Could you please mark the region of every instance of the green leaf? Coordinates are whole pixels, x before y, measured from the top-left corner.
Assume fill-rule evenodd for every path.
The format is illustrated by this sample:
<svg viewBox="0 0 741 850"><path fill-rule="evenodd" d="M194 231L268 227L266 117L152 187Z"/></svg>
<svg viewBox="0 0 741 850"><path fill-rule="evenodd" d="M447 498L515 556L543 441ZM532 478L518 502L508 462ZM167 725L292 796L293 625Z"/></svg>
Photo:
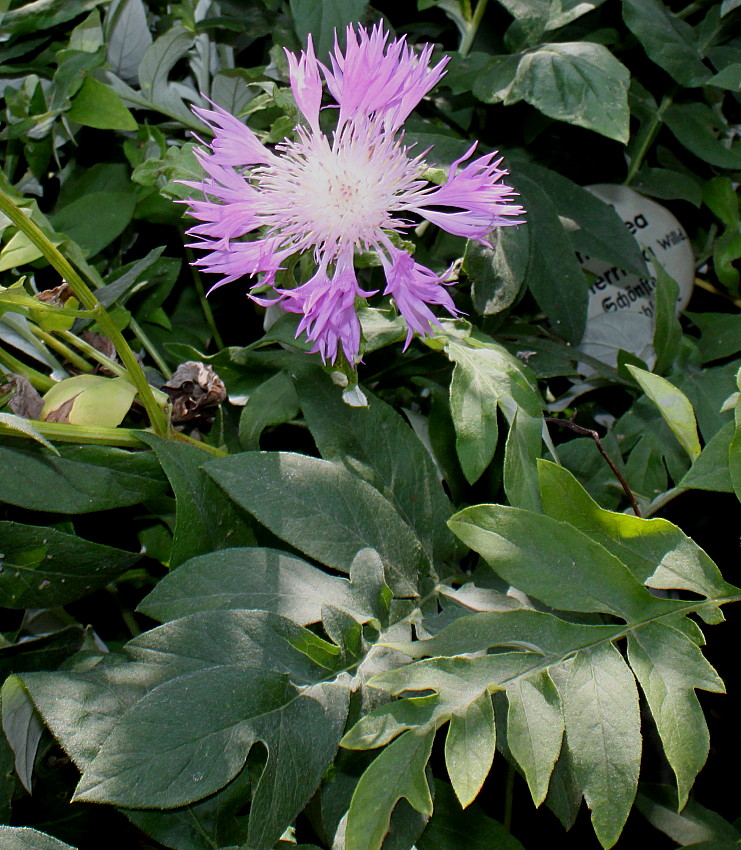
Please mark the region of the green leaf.
<svg viewBox="0 0 741 850"><path fill-rule="evenodd" d="M682 329L678 319L676 310L679 293L679 287L675 280L669 276L660 263L654 261L653 266L657 279L657 284L654 292L655 322L653 341L653 346L657 356L654 368L657 373L662 373L667 370L677 355L682 337Z"/></svg>
<svg viewBox="0 0 741 850"><path fill-rule="evenodd" d="M602 545L623 562L640 582L659 589L683 589L708 597L722 596L734 592L735 588L724 581L717 567L707 554L674 524L662 518L645 519L600 508L569 472L561 466L542 460L537 464L544 510L551 517L569 523Z"/></svg>
<svg viewBox="0 0 741 850"><path fill-rule="evenodd" d="M550 198L537 183L526 176L516 173L513 178L527 211L527 223L530 253L527 282L534 297L551 321L556 332L573 344L579 343L583 335L587 316L588 290L585 277L575 256L573 246L560 220L556 208Z"/></svg>
<svg viewBox="0 0 741 850"><path fill-rule="evenodd" d="M575 773L592 814L592 823L602 847L609 848L617 841L634 801L637 787L641 752L640 719L638 697L635 679L617 649L609 643L587 651L579 652L570 667L565 685L559 688L563 703L567 743L572 754Z"/></svg>
<svg viewBox="0 0 741 850"><path fill-rule="evenodd" d="M269 740L272 747L279 744L281 731L295 735L296 721L312 725L312 748L303 748L302 761L307 781L311 772L310 762L327 755L331 760L341 730L334 730L334 747L322 746L325 707L322 703L323 692L307 689L301 693L288 683L285 676L271 672L252 670L249 675L237 666L222 666L193 672L166 682L146 695L123 715L97 755L84 772L75 793L75 800L110 802L134 808L166 808L186 804L217 791L240 771L264 721L263 715L273 714L275 740ZM172 724L172 713L177 710L178 724ZM276 806L285 805L290 801L275 799ZM137 743L136 749L130 745L132 733Z"/></svg>
<svg viewBox="0 0 741 850"><path fill-rule="evenodd" d="M700 454L701 449L697 432L697 426L694 412L692 406L686 396L666 379L631 365L626 366L645 393L657 407L665 420L693 462Z"/></svg>
<svg viewBox="0 0 741 850"><path fill-rule="evenodd" d="M77 671L24 673L17 678L26 688L45 723L76 765L82 770L90 764L107 736L111 732L123 710L137 700L157 682L158 670L126 662L119 656L112 655L106 658L91 659L87 670ZM78 721L82 716L84 723Z"/></svg>
<svg viewBox="0 0 741 850"><path fill-rule="evenodd" d="M240 443L244 450L258 450L261 433L268 427L289 422L298 414L299 408L293 381L287 373L280 371L259 386L250 396L240 415L239 428Z"/></svg>
<svg viewBox="0 0 741 850"><path fill-rule="evenodd" d="M708 850L712 850L715 842L720 843L716 850L730 850L733 846L738 847L738 842L741 836L734 826L716 813L707 809L695 801L691 799L681 812L677 811L676 789L668 786L649 783L641 783L636 801L636 807L654 827L660 830L682 846L690 846L705 847L705 842L709 843Z"/></svg>
<svg viewBox="0 0 741 850"><path fill-rule="evenodd" d="M86 642L86 632L78 625L70 625L39 636L25 636L15 643L2 642L0 646L0 679L21 671L32 671L56 668L76 653L83 649Z"/></svg>
<svg viewBox="0 0 741 850"><path fill-rule="evenodd" d="M138 125L130 110L124 105L119 94L111 88L93 77L87 76L84 81L82 87L73 100L70 108L67 113L68 117L81 125L105 130L136 131Z"/></svg>
<svg viewBox="0 0 741 850"><path fill-rule="evenodd" d="M734 422L729 422L706 444L701 453L689 470L676 486L682 489L696 489L723 492L733 492L733 484L729 470L729 453L735 430Z"/></svg>
<svg viewBox="0 0 741 850"><path fill-rule="evenodd" d="M463 808L467 807L477 796L491 768L496 748L496 731L494 713L490 694L486 690L459 714L452 714L445 743L445 764L455 793Z"/></svg>
<svg viewBox="0 0 741 850"><path fill-rule="evenodd" d="M59 455L57 449L35 428L31 425L27 419L10 413L0 412L0 424L11 430L19 433L34 440L47 448L54 454Z"/></svg>
<svg viewBox="0 0 741 850"><path fill-rule="evenodd" d="M472 297L475 308L481 315L494 315L511 307L516 300L521 288L525 281L529 254L529 229L525 227L507 227L497 229L490 237L494 245L493 249L470 240L467 244L463 264L463 270L472 283Z"/></svg>
<svg viewBox="0 0 741 850"><path fill-rule="evenodd" d="M367 607L357 596L352 585L344 579L329 575L300 559L274 549L252 548L233 548L214 552L194 558L182 564L159 582L154 589L139 605L137 610L159 621L169 621L200 611L246 609L266 611L282 615L301 625L317 622L322 618L322 606L331 599L332 605L348 612L362 622L370 618Z"/></svg>
<svg viewBox="0 0 741 850"><path fill-rule="evenodd" d="M23 508L60 513L78 514L132 505L161 494L164 489L164 483L153 469L146 455L114 449L87 448L61 449L63 457L55 457L42 449L13 447L0 444L0 467L4 470L0 480L0 500Z"/></svg>
<svg viewBox="0 0 741 850"><path fill-rule="evenodd" d="M688 87L705 85L713 74L702 60L702 56L694 30L686 23L674 14L659 0L623 0L623 17L627 26L639 40L650 58L680 84Z"/></svg>
<svg viewBox="0 0 741 850"><path fill-rule="evenodd" d="M163 844L188 850L213 850L214 847L240 846L247 840L249 818L243 802L249 797L252 781L250 765L247 765L237 777L220 791L205 800L174 810L126 810L125 815L150 837Z"/></svg>
<svg viewBox="0 0 741 850"><path fill-rule="evenodd" d="M290 9L296 32L302 44L306 43L308 35L312 35L314 45L318 58L324 61L333 45L336 31L340 43L344 45L344 32L347 25L363 20L367 6L367 0L290 0Z"/></svg>
<svg viewBox="0 0 741 850"><path fill-rule="evenodd" d="M463 846L471 850L524 850L520 842L509 833L502 824L484 814L482 810L474 805L463 811L453 791L447 783L435 781L434 813L421 837L417 840L416 845L420 850L460 850Z"/></svg>
<svg viewBox="0 0 741 850"><path fill-rule="evenodd" d="M449 522L451 529L468 545L482 556L503 579L524 592L557 609L588 612L608 612L630 619L641 616L653 607L658 611L671 610L674 603L652 596L622 562L601 545L567 523L520 509L498 505L481 505L468 508L456 514Z"/></svg>
<svg viewBox="0 0 741 850"><path fill-rule="evenodd" d="M69 203L49 216L56 231L65 235L76 242L93 256L120 236L132 220L136 203L136 196L132 186L130 191L95 191Z"/></svg>
<svg viewBox="0 0 741 850"><path fill-rule="evenodd" d="M44 396L44 406L40 418L50 421L60 421L82 426L115 428L120 425L130 408L136 395L136 388L128 379L121 377L107 378L99 375L83 374L61 381L51 388Z"/></svg>
<svg viewBox="0 0 741 850"><path fill-rule="evenodd" d="M304 416L323 458L341 463L351 472L357 474L382 493L416 533L430 559L443 560L450 557L455 540L444 524L454 510L445 494L429 454L410 426L388 405L366 391L368 406L352 407L343 401L341 391L324 372L312 371L301 374L295 382Z"/></svg>
<svg viewBox="0 0 741 850"><path fill-rule="evenodd" d="M741 63L734 63L727 66L709 79L707 84L720 88L735 92L741 91Z"/></svg>
<svg viewBox="0 0 741 850"><path fill-rule="evenodd" d="M3 850L76 850L72 846L62 842L57 839L29 827L12 827L0 825L0 845Z"/></svg>
<svg viewBox="0 0 741 850"><path fill-rule="evenodd" d="M725 689L723 683L695 644L679 631L660 623L653 623L630 635L628 641L628 659L647 700L662 741L665 755L676 776L678 792L678 810L683 810L696 776L707 760L709 749L709 736L702 709L695 693L696 688L723 693Z"/></svg>
<svg viewBox="0 0 741 850"><path fill-rule="evenodd" d="M0 820L7 822L12 816L12 801L17 789L17 781L14 765L14 755L5 737L0 736Z"/></svg>
<svg viewBox="0 0 741 850"><path fill-rule="evenodd" d="M424 770L430 756L434 735L433 730L420 735L412 731L407 731L382 751L362 775L356 787L349 809L345 839L346 845L354 850L380 850L384 837L388 831L392 810L403 797L418 811L428 816L432 814L433 804Z"/></svg>
<svg viewBox="0 0 741 850"><path fill-rule="evenodd" d="M289 677L291 681L301 686L318 682L335 672L340 663L338 648L284 617L261 611L234 610L201 612L164 624L141 635L127 643L127 652L135 659L158 668L160 679L172 680L201 670L237 665L247 676L252 669L259 674L269 672Z"/></svg>
<svg viewBox="0 0 741 850"><path fill-rule="evenodd" d="M534 379L520 362L501 346L493 342L480 342L476 339L460 340L448 335L445 344L446 355L456 364L450 388L451 413L456 432L456 450L464 473L471 484L478 479L492 460L498 440L497 409L501 409L511 424L520 411L523 420L529 419L541 422L540 399Z"/></svg>
<svg viewBox="0 0 741 850"><path fill-rule="evenodd" d="M629 70L601 44L584 41L544 43L521 55L515 78L505 95L505 105L513 104L523 99L549 117L589 129L626 144L629 137L629 112L627 96L630 77Z"/></svg>
<svg viewBox="0 0 741 850"><path fill-rule="evenodd" d="M74 18L87 11L103 4L106 0L66 0L66 2L50 2L30 2L5 12L2 23L4 31L10 34L36 33L49 29Z"/></svg>
<svg viewBox="0 0 741 850"><path fill-rule="evenodd" d="M35 607L50 608L66 604L103 587L138 560L139 555L83 539L46 526L33 526L0 520L0 534L3 550L0 560L0 593L5 607L16 609Z"/></svg>
<svg viewBox="0 0 741 850"><path fill-rule="evenodd" d="M647 276L647 268L638 243L625 226L623 219L613 207L586 189L554 171L533 163L517 161L516 175L524 175L546 193L562 219L568 219L578 226L568 232L575 249L584 255L598 258L642 277Z"/></svg>
<svg viewBox="0 0 741 850"><path fill-rule="evenodd" d="M524 773L535 805L540 806L546 797L552 772L561 750L564 725L559 694L548 674L544 672L536 676L517 680L507 687L508 710L507 719L507 746Z"/></svg>
<svg viewBox="0 0 741 850"><path fill-rule="evenodd" d="M679 142L701 159L712 165L722 168L737 170L741 168L741 144L737 143L728 147L723 139L729 128L708 105L699 103L688 103L686 104L673 104L664 114L664 121Z"/></svg>
<svg viewBox="0 0 741 850"><path fill-rule="evenodd" d="M267 849L273 845L313 793L336 750L345 721L348 697L345 677L336 678L337 648L282 617L251 611L218 611L196 614L145 633L129 644L128 651L135 660L112 670L106 665L94 679L95 672L33 675L22 677L45 720L83 770L77 797L141 808L182 806L215 792L240 772L253 742L263 741L269 756L253 794L248 846ZM69 721L80 714L68 703L60 713L60 701L85 701L95 699L95 713L85 725ZM113 673L136 683L137 691L103 686ZM305 748L305 734L312 729L312 748ZM50 689L56 683L55 702L49 705ZM110 692L114 704L99 692L101 687ZM172 724L173 711L177 713L178 724ZM281 794L275 794L276 782L280 782ZM69 694L68 684L78 686Z"/></svg>
<svg viewBox="0 0 741 850"><path fill-rule="evenodd" d="M169 564L174 567L190 558L215 550L254 544L255 538L247 519L200 468L206 457L202 450L185 444L163 439L150 434L142 434L142 440L151 446L171 484L176 499L176 514L173 541Z"/></svg>
<svg viewBox="0 0 741 850"><path fill-rule="evenodd" d="M32 777L39 744L43 731L43 725L25 689L15 677L9 677L2 688L0 708L2 709L2 729L14 755L14 764L16 773L24 788L32 794Z"/></svg>
<svg viewBox="0 0 741 850"><path fill-rule="evenodd" d="M326 565L347 573L360 549L370 548L378 552L386 570L388 583L397 594L416 595L417 578L427 567L421 545L409 527L390 504L376 489L337 464L292 453L245 453L209 463L204 468L237 504L249 511L275 534L302 552Z"/></svg>
<svg viewBox="0 0 741 850"><path fill-rule="evenodd" d="M738 197L730 178L723 176L716 176L703 185L703 201L720 220L728 227L737 227L741 222L741 214ZM713 314L717 315L728 315L726 314Z"/></svg>
<svg viewBox="0 0 741 850"><path fill-rule="evenodd" d="M702 189L699 183L688 174L666 168L644 168L639 171L631 185L640 193L661 199L683 199L699 208L702 201Z"/></svg>
<svg viewBox="0 0 741 850"><path fill-rule="evenodd" d="M147 49L153 40L147 25L146 9L142 0L114 0L109 7L105 18L106 56L111 69L126 83L138 84L138 67Z"/></svg>
<svg viewBox="0 0 741 850"><path fill-rule="evenodd" d="M535 462L541 451L542 435L542 421L525 413L522 408L518 409L510 428L505 446L503 476L504 489L510 505L536 511L541 509L537 483L537 473Z"/></svg>

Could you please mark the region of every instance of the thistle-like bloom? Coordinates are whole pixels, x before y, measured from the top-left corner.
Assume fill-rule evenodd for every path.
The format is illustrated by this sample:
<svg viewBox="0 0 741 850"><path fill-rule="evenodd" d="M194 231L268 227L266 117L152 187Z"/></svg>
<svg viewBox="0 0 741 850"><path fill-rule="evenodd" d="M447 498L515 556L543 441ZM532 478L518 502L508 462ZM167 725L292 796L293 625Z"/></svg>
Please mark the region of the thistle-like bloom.
<svg viewBox="0 0 741 850"><path fill-rule="evenodd" d="M195 265L223 277L212 289L246 275L255 276L261 294L273 287L274 297L250 293L259 304L279 303L284 310L303 315L297 333L304 332L325 361L335 361L340 345L350 364L358 361L361 333L355 300L375 294L360 289L352 262L356 251L377 251L386 279L384 294L390 294L407 323L407 346L414 334L427 335L439 322L429 305L439 305L455 316L457 311L443 279L395 245L390 236L406 232L420 217L453 234L487 244L486 237L498 226L519 224L522 207L513 204L513 190L499 181L507 173L493 152L469 161L476 145L450 167L446 183L436 187L425 180L424 154L412 156L399 131L412 110L443 76L447 58L430 67L431 44L415 53L402 38L388 42L389 34L379 25L370 30L348 27L344 53L335 43L330 69L317 61L311 41L298 58L287 52L292 93L307 124L296 127L296 140L283 142L270 151L243 123L219 107L193 110L215 135L208 149L197 152L207 179L187 184L203 193L203 200L189 199L189 214L201 222L188 232L199 240L191 246L208 251ZM309 253L317 268L309 280L294 289L278 287L275 278L290 256ZM323 90L322 76L338 107L336 127L330 137L321 132L319 120Z"/></svg>

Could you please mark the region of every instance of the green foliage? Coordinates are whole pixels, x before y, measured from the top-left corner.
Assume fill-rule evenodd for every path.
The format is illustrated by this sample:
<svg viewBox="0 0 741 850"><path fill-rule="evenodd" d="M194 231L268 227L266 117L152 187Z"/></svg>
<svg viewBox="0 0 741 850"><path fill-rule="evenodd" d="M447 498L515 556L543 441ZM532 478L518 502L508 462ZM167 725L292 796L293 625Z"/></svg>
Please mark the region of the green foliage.
<svg viewBox="0 0 741 850"><path fill-rule="evenodd" d="M741 834L717 753L734 750L735 685L736 515L741 497L739 107L739 2L524 0L420 0L415 4L290 0L155 3L144 0L48 0L1 5L0 442L0 849L59 850L107 845L188 850L445 850L594 845L594 838L560 837L546 806L568 831L586 801L597 842L606 848L649 844L660 830L677 846L736 848ZM213 102L231 111L270 146L291 138L299 119L284 52L313 43L322 62L349 23L374 24L381 16L412 45L434 41L449 58L447 74L407 121L405 142L424 158L434 184L477 140L481 154L500 149L526 223L493 232L489 247L421 226L404 233L404 246L444 279L462 317L441 319L429 338L406 345L406 324L385 295L383 270L372 251L356 255L360 283L372 296L359 309L362 362L324 364L297 329L299 317L267 311L242 297L244 280L205 296L179 203L203 175L193 134L209 134L190 109ZM682 226L649 238L645 213L620 213L588 189L594 184L628 184L672 209ZM662 263L675 247L692 244L697 282L688 313L677 313L683 275ZM608 353L585 343L607 284L622 287L599 318ZM306 283L310 265L293 256L277 274L281 288Z"/></svg>

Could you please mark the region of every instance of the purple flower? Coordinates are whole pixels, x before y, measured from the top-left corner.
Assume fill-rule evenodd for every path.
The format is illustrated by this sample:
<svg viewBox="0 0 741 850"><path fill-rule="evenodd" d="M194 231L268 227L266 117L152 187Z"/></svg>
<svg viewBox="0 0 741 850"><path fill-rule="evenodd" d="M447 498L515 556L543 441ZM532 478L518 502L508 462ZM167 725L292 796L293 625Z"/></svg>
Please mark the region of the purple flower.
<svg viewBox="0 0 741 850"><path fill-rule="evenodd" d="M487 244L487 236L497 227L521 223L522 207L512 204L513 190L499 181L507 174L493 152L469 161L476 144L451 166L445 184L433 187L422 177L427 169L422 155L411 156L399 130L412 110L443 76L447 58L430 67L432 45L425 45L417 55L402 38L389 42L389 34L378 24L370 32L362 27L348 27L345 52L335 43L330 69L317 61L311 39L299 58L287 52L293 96L308 125L296 127L296 141L285 141L269 151L246 126L220 107L193 110L214 132L214 140L197 154L207 178L186 184L198 190L204 198L188 200L190 215L201 222L187 232L199 240L190 246L208 251L195 264L222 277L213 288L246 275L256 276L260 293L274 286L273 300L250 293L257 303L279 303L284 310L303 315L297 333L304 332L325 361L335 362L340 345L349 363L358 361L361 332L355 308L356 300L375 294L360 289L353 266L354 251L376 251L386 277L385 293L392 297L408 325L407 346L414 334L427 335L438 322L429 305L439 305L455 316L457 312L443 279L394 245L390 237L414 225L406 216L419 216L453 234ZM274 279L290 256L309 252L317 269L309 281L293 289L277 288ZM319 118L323 89L322 77L338 107L337 126L330 138L320 131Z"/></svg>

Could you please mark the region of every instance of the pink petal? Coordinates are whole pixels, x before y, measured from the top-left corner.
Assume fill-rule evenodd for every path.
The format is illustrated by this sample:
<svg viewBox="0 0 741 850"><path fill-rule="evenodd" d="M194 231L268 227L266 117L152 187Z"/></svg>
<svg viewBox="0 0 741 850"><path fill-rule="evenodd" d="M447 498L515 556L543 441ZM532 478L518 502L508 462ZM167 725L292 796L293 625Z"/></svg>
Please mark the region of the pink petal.
<svg viewBox="0 0 741 850"><path fill-rule="evenodd" d="M349 258L345 255L339 258L333 278L328 277L326 260L308 282L293 290L279 290L285 298L281 305L285 311L304 314L297 330L297 336L305 331L309 340L314 342L311 352L320 354L324 362L335 362L340 344L348 361L353 365L358 359L361 331L355 308L355 297L366 297L374 293L362 291L359 287L352 264L352 252L349 252Z"/></svg>
<svg viewBox="0 0 741 850"><path fill-rule="evenodd" d="M291 52L285 50L289 66L289 73L292 91L298 107L309 122L310 126L315 132L319 132L318 121L322 95L322 83L319 72L319 64L316 59L313 46L312 37L309 33L306 51L302 51L298 60Z"/></svg>
<svg viewBox="0 0 741 850"><path fill-rule="evenodd" d="M517 196L512 187L499 182L509 172L500 168L501 158L493 161L497 154L490 153L477 158L459 170L458 166L471 156L475 148L475 143L463 156L451 165L446 183L427 193L423 201L409 208L448 232L486 244L486 237L497 227L521 224L524 220L520 218L509 218L523 215L523 207L510 202ZM438 209L448 207L450 211Z"/></svg>
<svg viewBox="0 0 741 850"><path fill-rule="evenodd" d="M407 334L405 348L409 345L415 332L424 337L431 333L432 325L440 326L440 322L427 305L441 305L453 316L458 315L460 311L456 308L451 297L445 288L446 284L429 269L415 262L412 256L406 252L396 249L389 241L385 246L390 255L390 259L381 251L379 251L387 282L384 293L392 296L400 312L407 324Z"/></svg>
<svg viewBox="0 0 741 850"><path fill-rule="evenodd" d="M330 91L340 106L339 124L356 117L369 117L375 114L382 115L385 129L391 133L398 129L420 100L443 76L448 59L444 58L433 68L428 67L432 46L427 44L418 57L406 44L404 37L387 44L389 34L379 23L369 33L364 27L357 27L359 40L353 27L347 27L345 52L341 51L336 40L331 58L332 70L325 69L325 76Z"/></svg>
<svg viewBox="0 0 741 850"><path fill-rule="evenodd" d="M274 156L259 140L255 134L240 121L218 105L212 103L213 110L194 107L193 112L214 132L214 139L210 144L214 161L221 165L230 166L239 166L259 164L269 164L275 160Z"/></svg>

